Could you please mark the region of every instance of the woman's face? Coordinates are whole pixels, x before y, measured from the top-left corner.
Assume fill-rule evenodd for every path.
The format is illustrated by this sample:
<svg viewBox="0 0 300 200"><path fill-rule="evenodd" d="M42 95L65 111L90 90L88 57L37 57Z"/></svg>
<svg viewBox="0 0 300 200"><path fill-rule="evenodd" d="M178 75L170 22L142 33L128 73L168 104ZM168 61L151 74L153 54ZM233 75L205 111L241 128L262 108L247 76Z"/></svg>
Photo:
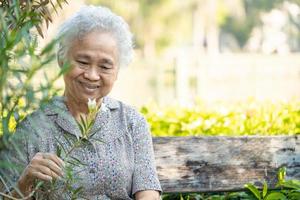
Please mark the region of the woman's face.
<svg viewBox="0 0 300 200"><path fill-rule="evenodd" d="M67 57L71 66L70 70L64 75L65 89L65 94L67 98L77 102L86 103L89 98L98 100L107 95L111 90L115 81L116 81L118 73L118 50L116 41L110 33L93 31L94 32L89 33L79 40L79 39L74 40L68 52Z"/></svg>

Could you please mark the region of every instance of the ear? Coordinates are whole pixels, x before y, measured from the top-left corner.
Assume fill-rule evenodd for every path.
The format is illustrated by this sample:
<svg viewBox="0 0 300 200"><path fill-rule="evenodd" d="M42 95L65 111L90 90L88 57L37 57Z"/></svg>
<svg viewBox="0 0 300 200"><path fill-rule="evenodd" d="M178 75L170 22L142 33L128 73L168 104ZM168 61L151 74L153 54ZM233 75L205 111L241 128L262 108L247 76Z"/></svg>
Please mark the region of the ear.
<svg viewBox="0 0 300 200"><path fill-rule="evenodd" d="M58 61L58 64L61 69L64 63L63 62L63 61Z"/></svg>
<svg viewBox="0 0 300 200"><path fill-rule="evenodd" d="M58 57L60 56L57 56L57 61L60 68L62 68L62 67L64 64L63 60Z"/></svg>

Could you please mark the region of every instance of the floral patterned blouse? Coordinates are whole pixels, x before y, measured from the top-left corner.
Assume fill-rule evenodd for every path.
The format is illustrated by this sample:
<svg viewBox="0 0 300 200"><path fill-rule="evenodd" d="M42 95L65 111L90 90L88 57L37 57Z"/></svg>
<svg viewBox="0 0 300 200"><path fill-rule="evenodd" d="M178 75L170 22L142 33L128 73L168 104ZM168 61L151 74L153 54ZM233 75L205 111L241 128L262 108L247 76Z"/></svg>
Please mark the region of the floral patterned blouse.
<svg viewBox="0 0 300 200"><path fill-rule="evenodd" d="M79 163L73 165L73 170L74 182L72 186L74 189L82 187L81 191L76 199L87 199L92 200L101 199L133 199L136 192L144 190L156 190L161 192L161 188L156 171L152 140L147 123L143 116L134 109L127 105L121 102L108 97L104 97L101 108L96 117L95 122L92 128L90 137L86 140L82 140L81 145L72 150L69 156ZM11 147L17 145L21 151L17 151L13 149L1 155L2 159L11 159L18 165L18 169L12 168L8 171L0 170L1 175L13 177L14 182L20 175L20 173L37 152L46 152L57 153L59 151L68 152L74 143L80 139L81 132L77 123L66 107L63 97L55 97L44 107L31 114L23 120L14 135L15 140L11 141ZM41 191L37 192L36 199L71 199L71 194L65 189L63 180L57 180L55 186L51 186L49 182L41 188L46 188L55 187L50 190L45 189Z"/></svg>

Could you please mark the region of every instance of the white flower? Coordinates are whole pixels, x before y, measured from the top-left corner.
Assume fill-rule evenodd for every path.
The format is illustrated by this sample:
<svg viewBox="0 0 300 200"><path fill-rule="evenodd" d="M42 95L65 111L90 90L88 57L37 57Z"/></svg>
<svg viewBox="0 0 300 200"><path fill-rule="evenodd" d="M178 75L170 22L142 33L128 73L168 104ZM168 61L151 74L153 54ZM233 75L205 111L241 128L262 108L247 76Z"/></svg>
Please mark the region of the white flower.
<svg viewBox="0 0 300 200"><path fill-rule="evenodd" d="M89 112L90 112L94 111L97 107L96 103L96 99L92 99L88 98L88 108Z"/></svg>

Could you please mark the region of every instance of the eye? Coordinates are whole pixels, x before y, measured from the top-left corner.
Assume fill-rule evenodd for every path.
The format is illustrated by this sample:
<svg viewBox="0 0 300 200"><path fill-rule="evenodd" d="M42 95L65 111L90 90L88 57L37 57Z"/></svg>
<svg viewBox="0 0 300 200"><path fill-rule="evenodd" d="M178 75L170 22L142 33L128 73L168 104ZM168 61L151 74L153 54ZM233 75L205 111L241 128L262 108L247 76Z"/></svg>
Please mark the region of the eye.
<svg viewBox="0 0 300 200"><path fill-rule="evenodd" d="M76 62L82 65L88 65L89 63L85 61L77 60Z"/></svg>
<svg viewBox="0 0 300 200"><path fill-rule="evenodd" d="M105 65L100 65L100 68L106 70L110 69L110 67Z"/></svg>

